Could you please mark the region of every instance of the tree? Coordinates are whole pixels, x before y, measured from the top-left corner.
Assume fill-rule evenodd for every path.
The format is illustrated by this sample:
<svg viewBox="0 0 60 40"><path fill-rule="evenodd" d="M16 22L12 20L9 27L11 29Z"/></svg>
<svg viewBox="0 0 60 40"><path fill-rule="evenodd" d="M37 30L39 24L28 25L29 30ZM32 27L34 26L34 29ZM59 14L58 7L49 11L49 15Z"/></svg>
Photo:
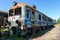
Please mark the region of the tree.
<svg viewBox="0 0 60 40"><path fill-rule="evenodd" d="M57 18L57 23L60 23L60 16L58 20Z"/></svg>

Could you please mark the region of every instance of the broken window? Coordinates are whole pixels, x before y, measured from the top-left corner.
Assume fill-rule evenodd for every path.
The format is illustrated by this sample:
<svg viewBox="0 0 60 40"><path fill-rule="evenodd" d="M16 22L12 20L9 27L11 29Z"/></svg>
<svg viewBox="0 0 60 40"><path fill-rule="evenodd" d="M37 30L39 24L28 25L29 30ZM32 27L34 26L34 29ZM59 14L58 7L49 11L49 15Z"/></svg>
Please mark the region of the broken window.
<svg viewBox="0 0 60 40"><path fill-rule="evenodd" d="M44 15L42 17L44 22L45 20L46 22L46 16Z"/></svg>
<svg viewBox="0 0 60 40"><path fill-rule="evenodd" d="M34 12L32 10L32 15L34 15Z"/></svg>
<svg viewBox="0 0 60 40"><path fill-rule="evenodd" d="M36 12L32 11L32 16L33 20L35 17L35 13Z"/></svg>
<svg viewBox="0 0 60 40"><path fill-rule="evenodd" d="M27 16L25 17L29 18L29 10L28 9L26 14Z"/></svg>
<svg viewBox="0 0 60 40"><path fill-rule="evenodd" d="M15 11L15 15L21 15L21 6L20 8L16 8Z"/></svg>
<svg viewBox="0 0 60 40"><path fill-rule="evenodd" d="M39 13L39 20L41 20L41 15Z"/></svg>
<svg viewBox="0 0 60 40"><path fill-rule="evenodd" d="M49 18L48 17L48 21L51 22L53 20Z"/></svg>
<svg viewBox="0 0 60 40"><path fill-rule="evenodd" d="M27 14L27 18L29 18L29 14L27 12L26 16Z"/></svg>
<svg viewBox="0 0 60 40"><path fill-rule="evenodd" d="M13 16L13 10L9 10L9 16Z"/></svg>
<svg viewBox="0 0 60 40"><path fill-rule="evenodd" d="M13 16L13 14L16 15L21 15L21 7L19 8L14 9L16 10L9 10L9 16ZM13 11L14 11L14 12L13 13Z"/></svg>

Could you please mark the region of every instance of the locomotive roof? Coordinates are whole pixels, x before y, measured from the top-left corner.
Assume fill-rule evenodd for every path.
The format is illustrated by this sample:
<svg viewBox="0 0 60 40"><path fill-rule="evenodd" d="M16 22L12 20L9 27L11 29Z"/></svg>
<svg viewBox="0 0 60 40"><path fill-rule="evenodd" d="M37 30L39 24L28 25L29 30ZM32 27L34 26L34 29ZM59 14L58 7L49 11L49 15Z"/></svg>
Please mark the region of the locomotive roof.
<svg viewBox="0 0 60 40"><path fill-rule="evenodd" d="M16 3L18 4L14 6L14 5L10 7L10 10L13 9L25 6L32 9L33 10L38 12L42 14L44 13L40 12L31 6L30 6L26 4L20 3Z"/></svg>
<svg viewBox="0 0 60 40"><path fill-rule="evenodd" d="M13 6L15 5L11 6L10 10L11 9L13 9L21 7L26 6L34 10L36 9L34 8L33 7L26 4L21 3L17 3L17 5Z"/></svg>
<svg viewBox="0 0 60 40"><path fill-rule="evenodd" d="M16 3L18 4L14 6L14 5L10 7L10 10L13 9L25 6L31 8L31 9L40 13L46 16L51 19L53 19L49 17L41 12L40 12L31 6L30 6L26 4L20 3Z"/></svg>

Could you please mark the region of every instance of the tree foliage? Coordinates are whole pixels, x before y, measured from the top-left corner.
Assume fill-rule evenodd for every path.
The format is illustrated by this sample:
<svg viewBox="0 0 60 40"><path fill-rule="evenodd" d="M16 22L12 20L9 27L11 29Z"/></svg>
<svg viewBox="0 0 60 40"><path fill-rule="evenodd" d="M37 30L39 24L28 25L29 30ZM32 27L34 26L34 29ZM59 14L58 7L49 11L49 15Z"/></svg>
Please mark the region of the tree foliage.
<svg viewBox="0 0 60 40"><path fill-rule="evenodd" d="M57 23L60 23L60 16L58 20L57 18Z"/></svg>

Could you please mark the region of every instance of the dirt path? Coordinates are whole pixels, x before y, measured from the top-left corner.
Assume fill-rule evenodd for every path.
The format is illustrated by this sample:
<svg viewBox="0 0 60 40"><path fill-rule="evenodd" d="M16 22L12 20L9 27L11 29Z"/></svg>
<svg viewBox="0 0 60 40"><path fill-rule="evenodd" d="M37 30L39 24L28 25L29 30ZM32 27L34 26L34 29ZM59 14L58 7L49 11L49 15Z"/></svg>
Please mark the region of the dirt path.
<svg viewBox="0 0 60 40"><path fill-rule="evenodd" d="M43 36L31 39L29 40L58 40L59 38L60 33L59 35L60 29L60 24L54 26L56 27L54 28L50 31L49 31L45 34Z"/></svg>

